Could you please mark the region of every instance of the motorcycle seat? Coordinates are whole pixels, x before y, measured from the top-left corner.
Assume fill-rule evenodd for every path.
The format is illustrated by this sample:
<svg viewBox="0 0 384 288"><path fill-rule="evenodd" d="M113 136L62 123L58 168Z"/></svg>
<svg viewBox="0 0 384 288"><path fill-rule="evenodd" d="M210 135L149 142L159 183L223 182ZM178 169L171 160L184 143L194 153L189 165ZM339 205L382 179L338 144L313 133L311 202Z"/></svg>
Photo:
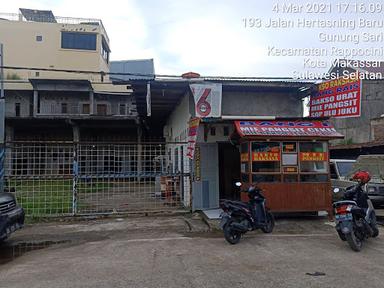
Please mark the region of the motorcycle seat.
<svg viewBox="0 0 384 288"><path fill-rule="evenodd" d="M248 204L240 201L228 200L224 200L221 202L228 204L234 205L236 206L240 206L248 208Z"/></svg>

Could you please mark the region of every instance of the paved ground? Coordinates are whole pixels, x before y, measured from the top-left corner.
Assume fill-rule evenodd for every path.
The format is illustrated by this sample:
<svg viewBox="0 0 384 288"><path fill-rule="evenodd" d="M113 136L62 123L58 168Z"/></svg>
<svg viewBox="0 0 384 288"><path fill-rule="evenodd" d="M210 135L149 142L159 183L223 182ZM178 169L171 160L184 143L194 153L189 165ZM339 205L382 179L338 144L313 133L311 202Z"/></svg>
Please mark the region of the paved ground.
<svg viewBox="0 0 384 288"><path fill-rule="evenodd" d="M220 232L187 232L192 225L193 230L204 231L206 227L198 221L190 219L188 226L182 216L170 217L97 220L84 223L41 224L30 226L14 235L8 245L15 245L24 241L32 241L36 242L49 240L58 241L69 240L70 242L26 253L12 261L0 266L0 287L18 287L94 287L272 287L383 287L384 277L384 242L381 238L369 239L361 253L352 252L347 244L339 240L327 219L280 219L273 234L265 234L257 232L248 233L238 245L228 245Z"/></svg>

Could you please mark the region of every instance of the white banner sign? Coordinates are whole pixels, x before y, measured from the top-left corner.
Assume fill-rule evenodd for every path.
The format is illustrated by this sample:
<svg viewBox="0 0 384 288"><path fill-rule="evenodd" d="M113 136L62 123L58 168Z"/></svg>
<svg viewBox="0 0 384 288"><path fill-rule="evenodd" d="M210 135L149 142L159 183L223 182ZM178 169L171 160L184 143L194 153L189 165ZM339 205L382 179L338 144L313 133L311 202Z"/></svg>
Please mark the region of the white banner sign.
<svg viewBox="0 0 384 288"><path fill-rule="evenodd" d="M190 88L194 97L195 105L196 117L204 118L209 117L221 117L222 88L222 84L211 83L209 84L190 84Z"/></svg>

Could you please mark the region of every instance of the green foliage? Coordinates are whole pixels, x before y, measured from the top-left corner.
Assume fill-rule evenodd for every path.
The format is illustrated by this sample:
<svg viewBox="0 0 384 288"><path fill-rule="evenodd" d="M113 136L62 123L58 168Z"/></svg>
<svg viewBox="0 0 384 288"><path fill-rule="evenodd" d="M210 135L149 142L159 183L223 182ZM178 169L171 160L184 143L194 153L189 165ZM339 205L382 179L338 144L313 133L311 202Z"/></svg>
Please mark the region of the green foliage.
<svg viewBox="0 0 384 288"><path fill-rule="evenodd" d="M32 218L44 216L51 216L68 214L72 214L73 186L73 179L24 179L22 180L9 181L9 188L14 189L16 193L16 197L19 205L24 209L27 216ZM98 181L90 183L80 180L77 189L78 193L82 195L90 193L96 193L105 191L110 189L114 184L106 181ZM78 208L81 209L83 204L79 200Z"/></svg>
<svg viewBox="0 0 384 288"><path fill-rule="evenodd" d="M21 80L21 77L16 73L9 73L6 75L6 79L11 80Z"/></svg>
<svg viewBox="0 0 384 288"><path fill-rule="evenodd" d="M348 139L341 140L339 143L339 145L350 145L354 144L353 140L352 138L348 138Z"/></svg>

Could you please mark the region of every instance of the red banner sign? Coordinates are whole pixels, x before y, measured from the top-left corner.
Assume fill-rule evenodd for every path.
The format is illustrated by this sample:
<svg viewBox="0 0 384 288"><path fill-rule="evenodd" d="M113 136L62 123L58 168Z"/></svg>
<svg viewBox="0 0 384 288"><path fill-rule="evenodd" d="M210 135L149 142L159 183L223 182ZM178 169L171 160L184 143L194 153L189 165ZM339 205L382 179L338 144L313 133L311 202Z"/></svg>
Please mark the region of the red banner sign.
<svg viewBox="0 0 384 288"><path fill-rule="evenodd" d="M200 121L200 118L192 118L189 122L188 137L187 156L188 158L192 159L194 158L194 154L197 137L198 133L198 129Z"/></svg>
<svg viewBox="0 0 384 288"><path fill-rule="evenodd" d="M254 152L253 155L252 160L255 161L280 161L280 153L278 152Z"/></svg>
<svg viewBox="0 0 384 288"><path fill-rule="evenodd" d="M361 95L362 87L361 80L352 78L340 78L323 82L318 85L318 92L310 97L310 117L332 117L336 118L359 117L361 113Z"/></svg>
<svg viewBox="0 0 384 288"><path fill-rule="evenodd" d="M331 123L327 121L235 121L236 130L241 137L252 136L284 137L298 137L329 138L343 138L343 136L335 130Z"/></svg>
<svg viewBox="0 0 384 288"><path fill-rule="evenodd" d="M328 157L326 152L301 152L300 155L300 161L326 161Z"/></svg>

